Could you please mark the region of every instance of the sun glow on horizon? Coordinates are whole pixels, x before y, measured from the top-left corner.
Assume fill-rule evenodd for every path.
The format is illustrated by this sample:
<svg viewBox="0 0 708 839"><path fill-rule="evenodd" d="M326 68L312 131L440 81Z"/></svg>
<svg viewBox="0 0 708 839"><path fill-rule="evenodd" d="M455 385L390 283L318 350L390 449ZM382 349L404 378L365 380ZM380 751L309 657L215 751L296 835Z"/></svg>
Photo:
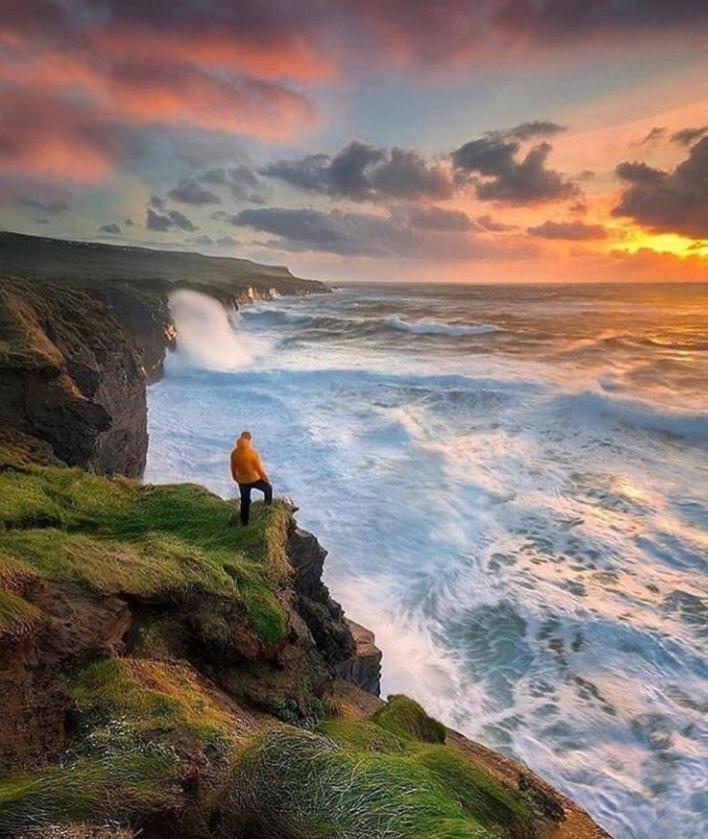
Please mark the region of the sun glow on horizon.
<svg viewBox="0 0 708 839"><path fill-rule="evenodd" d="M627 229L622 239L613 241L611 245L612 250L632 254L645 250L650 250L659 254L668 254L682 258L697 256L708 260L708 240L695 239L674 233L652 233L638 229Z"/></svg>

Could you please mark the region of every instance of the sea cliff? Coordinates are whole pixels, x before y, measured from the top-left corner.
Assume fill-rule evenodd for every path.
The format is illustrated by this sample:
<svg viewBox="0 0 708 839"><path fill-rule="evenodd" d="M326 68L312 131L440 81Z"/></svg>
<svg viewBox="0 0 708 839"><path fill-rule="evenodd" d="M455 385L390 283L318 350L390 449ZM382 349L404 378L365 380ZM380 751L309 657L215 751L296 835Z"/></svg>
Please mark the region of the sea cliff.
<svg viewBox="0 0 708 839"><path fill-rule="evenodd" d="M159 375L165 351L174 337L166 301L174 282L130 274L134 253L119 272L120 254L106 253L95 278L71 271L64 249L54 278L46 264L0 261L0 402L0 691L7 709L0 721L0 836L241 837L479 837L606 837L580 808L526 769L445 728L408 696L378 699L381 657L371 632L348 621L321 580L326 554L315 536L299 529L289 504L256 505L249 529L236 527L232 504L195 485L150 486L139 483L146 451L145 386ZM272 287L255 271L226 281L182 276L179 284L210 293L229 306L272 293L304 293L325 288L282 275Z"/></svg>

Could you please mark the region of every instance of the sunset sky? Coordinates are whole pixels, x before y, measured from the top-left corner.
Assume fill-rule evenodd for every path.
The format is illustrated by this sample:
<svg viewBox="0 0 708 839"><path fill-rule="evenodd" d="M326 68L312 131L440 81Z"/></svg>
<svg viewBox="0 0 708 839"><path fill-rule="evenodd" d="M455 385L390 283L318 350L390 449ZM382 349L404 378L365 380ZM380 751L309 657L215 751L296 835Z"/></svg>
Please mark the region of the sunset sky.
<svg viewBox="0 0 708 839"><path fill-rule="evenodd" d="M0 228L50 236L193 250L288 265L298 274L325 279L466 281L708 280L708 2L704 0L430 0L293 0L284 3L259 0L3 0L0 4Z"/></svg>

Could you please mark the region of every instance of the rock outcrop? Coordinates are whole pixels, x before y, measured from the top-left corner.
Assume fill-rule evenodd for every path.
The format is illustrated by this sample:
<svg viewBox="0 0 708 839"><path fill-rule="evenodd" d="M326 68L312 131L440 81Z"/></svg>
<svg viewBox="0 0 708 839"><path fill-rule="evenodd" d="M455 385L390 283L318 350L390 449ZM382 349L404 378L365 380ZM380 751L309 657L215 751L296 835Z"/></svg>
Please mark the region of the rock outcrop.
<svg viewBox="0 0 708 839"><path fill-rule="evenodd" d="M353 655L336 665L337 674L346 681L356 685L366 692L376 696L380 696L381 686L381 673L382 651L376 646L374 633L369 629L347 618L346 622L354 640L355 646Z"/></svg>
<svg viewBox="0 0 708 839"><path fill-rule="evenodd" d="M56 457L65 463L108 474L141 475L148 449L145 378L137 350L130 335L125 332L102 304L84 293L2 276L0 287L0 425L47 443Z"/></svg>
<svg viewBox="0 0 708 839"><path fill-rule="evenodd" d="M290 534L288 542L288 552L294 571L295 606L307 625L318 647L328 664L335 666L354 655L355 651L355 643L350 630L345 620L341 606L332 599L322 579L323 568L327 553L314 535L299 528L294 528Z"/></svg>

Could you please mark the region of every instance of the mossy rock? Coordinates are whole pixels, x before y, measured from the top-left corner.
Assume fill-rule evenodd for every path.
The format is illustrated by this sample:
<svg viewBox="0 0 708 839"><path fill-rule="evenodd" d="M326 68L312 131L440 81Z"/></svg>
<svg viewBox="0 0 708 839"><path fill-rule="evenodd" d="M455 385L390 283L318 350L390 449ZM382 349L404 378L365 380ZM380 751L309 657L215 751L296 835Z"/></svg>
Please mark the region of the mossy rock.
<svg viewBox="0 0 708 839"><path fill-rule="evenodd" d="M370 718L383 728L400 737L432 743L445 743L446 730L444 725L428 715L418 703L403 694L389 696L386 704Z"/></svg>

